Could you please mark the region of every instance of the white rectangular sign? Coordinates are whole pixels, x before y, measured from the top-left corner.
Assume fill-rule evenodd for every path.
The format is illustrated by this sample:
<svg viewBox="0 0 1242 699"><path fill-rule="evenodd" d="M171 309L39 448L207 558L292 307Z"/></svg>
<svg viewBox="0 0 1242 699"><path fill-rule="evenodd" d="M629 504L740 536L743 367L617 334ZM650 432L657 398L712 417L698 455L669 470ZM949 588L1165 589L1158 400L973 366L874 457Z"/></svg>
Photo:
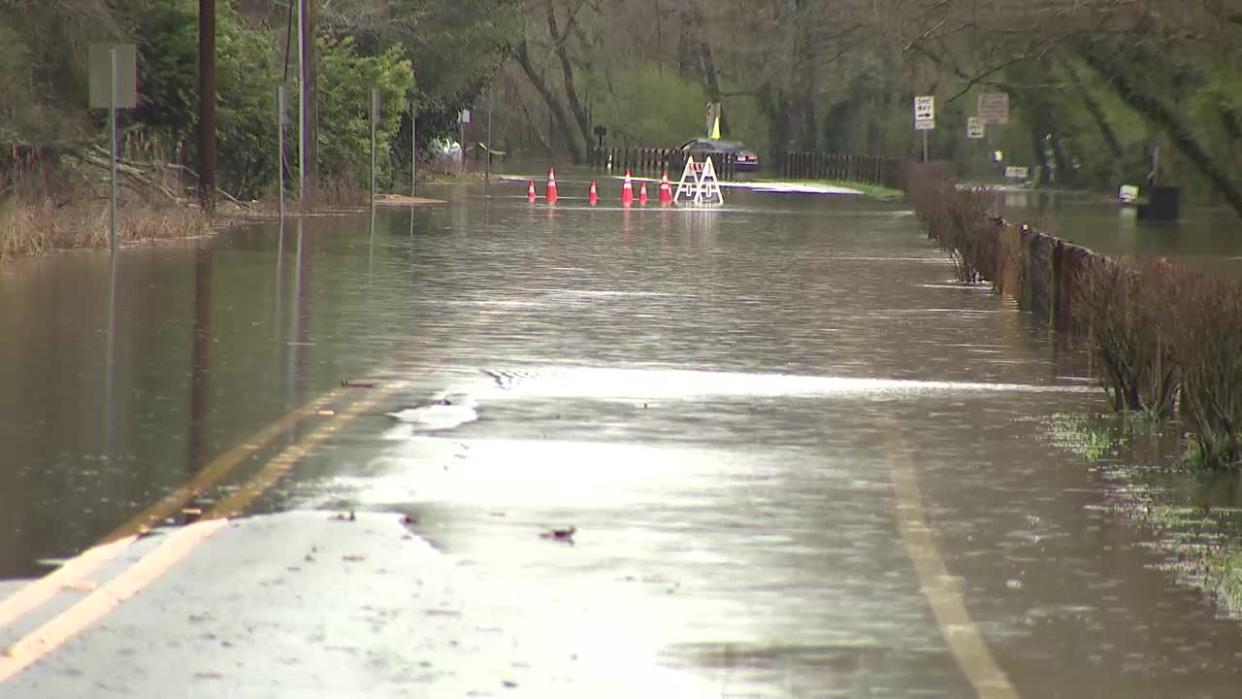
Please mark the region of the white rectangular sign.
<svg viewBox="0 0 1242 699"><path fill-rule="evenodd" d="M977 117L969 117L967 124L967 134L969 139L981 139L985 137L985 127L983 122Z"/></svg>
<svg viewBox="0 0 1242 699"><path fill-rule="evenodd" d="M985 124L996 124L1000 125L1007 124L1009 120L1009 95L1005 93L981 93L978 97L977 113L980 120Z"/></svg>
<svg viewBox="0 0 1242 699"><path fill-rule="evenodd" d="M916 96L914 102L914 118L916 130L933 130L935 127L935 100L934 96Z"/></svg>
<svg viewBox="0 0 1242 699"><path fill-rule="evenodd" d="M1008 166L1005 170L1005 176L1007 179L1020 180L1026 181L1029 176L1029 171L1027 167L1013 166Z"/></svg>
<svg viewBox="0 0 1242 699"><path fill-rule="evenodd" d="M130 109L137 107L136 74L136 47L132 44L91 44L88 51L89 99L89 107L108 109L112 101L111 62L110 49L116 49L116 94L117 98L116 107Z"/></svg>

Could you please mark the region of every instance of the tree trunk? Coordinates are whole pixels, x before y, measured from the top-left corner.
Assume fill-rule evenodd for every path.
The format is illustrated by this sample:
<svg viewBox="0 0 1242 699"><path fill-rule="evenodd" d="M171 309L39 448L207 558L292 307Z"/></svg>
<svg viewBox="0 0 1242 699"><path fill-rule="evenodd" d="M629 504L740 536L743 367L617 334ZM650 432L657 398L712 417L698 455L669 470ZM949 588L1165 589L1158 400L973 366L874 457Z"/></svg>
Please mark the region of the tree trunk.
<svg viewBox="0 0 1242 699"><path fill-rule="evenodd" d="M577 95L572 65L566 47L574 19L585 1L581 1L573 13L562 35L557 22L553 0L545 0L548 27L561 68L566 96L584 143L588 148L591 141L591 128L588 115Z"/></svg>
<svg viewBox="0 0 1242 699"><path fill-rule="evenodd" d="M319 0L299 0L305 3L305 12L304 17L305 33L303 37L305 97L306 103L304 128L306 165L305 163L306 183L311 198L315 198L320 184L318 174L318 91L317 86L319 73L317 44L316 39L317 33Z"/></svg>
<svg viewBox="0 0 1242 699"><path fill-rule="evenodd" d="M1083 83L1077 71L1072 64L1067 61L1062 63L1064 69L1082 98L1089 113L1096 124L1105 142L1114 158L1119 159L1124 155L1120 141L1108 120L1099 102Z"/></svg>
<svg viewBox="0 0 1242 699"><path fill-rule="evenodd" d="M714 54L704 29L702 15L697 2L690 1L679 8L683 28L682 41L682 69L686 73L687 63L693 64L696 73L700 73L710 102L721 102L721 89ZM720 124L722 139L729 132L727 112L721 108Z"/></svg>
<svg viewBox="0 0 1242 699"><path fill-rule="evenodd" d="M1242 193L1226 171L1206 150L1173 109L1166 105L1157 97L1147 93L1130 78L1127 71L1116 66L1090 49L1080 51L1086 62L1112 86L1125 103L1152 123L1164 130L1171 142L1229 203L1242 216Z"/></svg>
<svg viewBox="0 0 1242 699"><path fill-rule="evenodd" d="M562 106L543 79L535 70L530 61L527 41L522 41L514 48L514 56L527 78L545 102L562 137L574 163L582 163L584 158L582 149L574 135Z"/></svg>

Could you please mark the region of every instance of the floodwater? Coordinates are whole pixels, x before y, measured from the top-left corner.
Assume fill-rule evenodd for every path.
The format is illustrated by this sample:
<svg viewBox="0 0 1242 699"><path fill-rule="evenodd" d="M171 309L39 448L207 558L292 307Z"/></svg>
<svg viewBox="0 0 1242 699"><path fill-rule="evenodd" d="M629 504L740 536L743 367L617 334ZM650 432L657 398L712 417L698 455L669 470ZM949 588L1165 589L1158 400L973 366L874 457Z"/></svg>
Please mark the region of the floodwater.
<svg viewBox="0 0 1242 699"><path fill-rule="evenodd" d="M1117 201L1090 194L1053 191L1009 191L1004 194L1006 218L1031 225L1047 233L1089 248L1103 254L1139 259L1162 257L1176 260L1191 268L1229 276L1242 276L1242 218L1229 207L1184 206L1180 220L1169 222L1138 220L1137 207L1120 205Z"/></svg>
<svg viewBox="0 0 1242 699"><path fill-rule="evenodd" d="M694 686L705 696L898 697L994 696L1093 697L1235 697L1242 682L1242 627L1164 569L1150 532L1114 512L1102 471L1046 438L1054 415L1104 409L1080 361L1010 303L979 288L952 284L950 267L901 204L737 192L723 211L626 210L584 206L585 182L562 174L560 205L527 204L521 184L429 189L445 205L287 223L245 225L210 241L123 250L113 266L105 254L67 254L0 267L0 579L36 575L41 562L90 545L256 430L347 380L378 386L343 390L331 410L358 396L386 396L315 449L256 508L399 512L418 517L415 531L461 568L512 591L512 604L532 610L526 644L569 637L614 686ZM298 431L260 449L226 487L243 479ZM574 545L539 537L547 529L573 526ZM403 381L396 394L369 394Z"/></svg>

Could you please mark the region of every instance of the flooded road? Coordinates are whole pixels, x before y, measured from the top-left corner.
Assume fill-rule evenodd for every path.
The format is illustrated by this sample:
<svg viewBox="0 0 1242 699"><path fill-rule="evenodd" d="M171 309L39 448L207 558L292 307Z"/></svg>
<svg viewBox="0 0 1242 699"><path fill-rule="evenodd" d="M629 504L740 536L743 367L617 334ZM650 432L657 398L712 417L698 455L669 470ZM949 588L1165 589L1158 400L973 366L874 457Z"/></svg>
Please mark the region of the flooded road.
<svg viewBox="0 0 1242 699"><path fill-rule="evenodd" d="M586 184L567 175L558 208L526 204L520 184L435 189L442 206L294 223L248 225L209 242L122 251L114 268L105 255L65 255L0 267L0 444L0 579L33 577L47 561L88 547L190 478L236 461L237 467L192 502L204 510L247 489L237 487L270 460L361 400L366 408L301 454L287 476L246 509L255 514L310 510L406 514L447 565L494 591L489 603L523 621L520 634L497 651L516 677L513 688L467 662L406 687L414 696L511 696L551 675L574 679L562 696L626 696L676 687L675 696L848 697L1232 697L1242 681L1242 628L1162 569L1148 533L1112 511L1101 472L1045 438L1053 416L1105 408L1079 361L1007 300L952 283L950 267L900 203L737 193L722 212L595 208L570 197ZM260 430L299 408L305 419L272 434ZM573 527L572 544L539 534ZM531 650L571 647L572 657ZM450 612L470 617L469 599Z"/></svg>

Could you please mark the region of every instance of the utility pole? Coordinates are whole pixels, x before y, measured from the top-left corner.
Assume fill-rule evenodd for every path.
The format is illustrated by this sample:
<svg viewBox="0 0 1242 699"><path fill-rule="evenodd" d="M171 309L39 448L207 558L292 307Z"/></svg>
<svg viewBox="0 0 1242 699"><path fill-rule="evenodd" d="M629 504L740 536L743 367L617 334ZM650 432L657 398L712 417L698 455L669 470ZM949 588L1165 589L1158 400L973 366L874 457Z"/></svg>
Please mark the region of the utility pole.
<svg viewBox="0 0 1242 699"><path fill-rule="evenodd" d="M410 200L419 195L419 108L412 98L410 101Z"/></svg>
<svg viewBox="0 0 1242 699"><path fill-rule="evenodd" d="M307 193L312 195L318 182L317 167L318 97L318 55L316 42L319 0L299 0L300 40L299 46L301 91L300 96L300 155L301 159L300 173L303 179L304 198Z"/></svg>
<svg viewBox="0 0 1242 699"><path fill-rule="evenodd" d="M216 0L199 0L199 131L198 135L200 200L204 211L209 212L214 210L217 156L216 147L216 83L215 56Z"/></svg>
<svg viewBox="0 0 1242 699"><path fill-rule="evenodd" d="M304 48L305 26L304 18L305 0L297 0L297 12L298 58L297 62L298 72L298 143L297 147L298 159L298 200L302 202L305 198L306 174L305 170L306 156L305 147L306 141L304 131L306 121L305 62Z"/></svg>

